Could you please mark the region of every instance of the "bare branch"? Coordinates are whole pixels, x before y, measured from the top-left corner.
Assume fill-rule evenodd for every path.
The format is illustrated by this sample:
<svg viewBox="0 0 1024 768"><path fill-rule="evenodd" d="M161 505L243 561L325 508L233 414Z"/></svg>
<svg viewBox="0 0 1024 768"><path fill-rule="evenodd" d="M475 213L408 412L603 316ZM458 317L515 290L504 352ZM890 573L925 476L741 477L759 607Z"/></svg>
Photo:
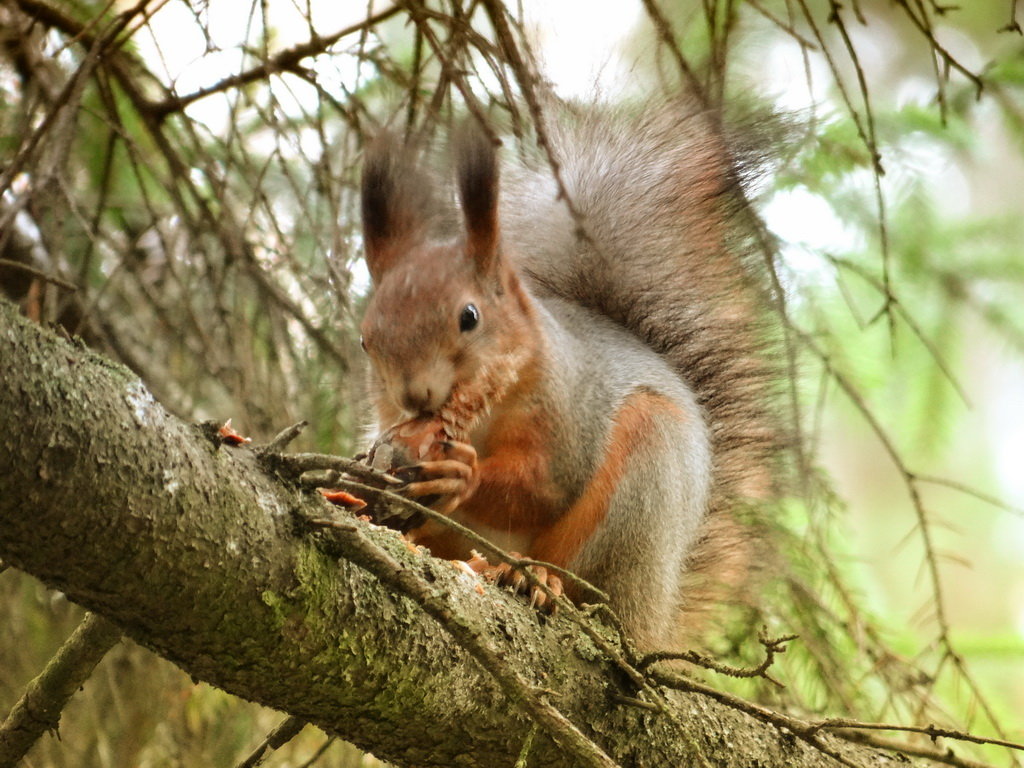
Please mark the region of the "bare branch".
<svg viewBox="0 0 1024 768"><path fill-rule="evenodd" d="M108 651L120 641L121 631L102 617L94 614L88 614L38 676L30 682L19 701L13 707L0 728L0 766L6 767L18 765L28 751L45 732L57 730L63 709L72 696L79 690Z"/></svg>

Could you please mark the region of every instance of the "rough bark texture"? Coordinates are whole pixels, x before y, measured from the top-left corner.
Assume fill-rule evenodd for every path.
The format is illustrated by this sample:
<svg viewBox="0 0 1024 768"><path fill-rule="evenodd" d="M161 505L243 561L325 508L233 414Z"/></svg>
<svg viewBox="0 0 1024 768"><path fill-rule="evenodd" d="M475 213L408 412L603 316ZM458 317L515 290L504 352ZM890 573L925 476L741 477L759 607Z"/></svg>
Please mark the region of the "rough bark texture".
<svg viewBox="0 0 1024 768"><path fill-rule="evenodd" d="M336 531L329 546L299 523L296 513L323 514L327 502L267 473L250 449L218 446L197 428L171 417L127 370L19 318L9 304L0 303L0 556L120 626L128 635L194 675L238 695L294 714L400 765L476 766L513 764L540 718L525 765L564 766L580 764L554 726L536 714L551 703L622 766L792 766L833 764L833 760L802 741L704 696L669 694L674 717L619 701L637 692L566 615L543 620L512 597L489 587L482 596L449 564L410 550L394 533L354 521L352 532ZM898 763L869 749L840 746L824 735L821 739L860 766ZM484 670L488 653L508 665L512 678ZM474 638L478 646L471 656L455 638ZM421 593L418 603L396 592ZM367 544L381 556L367 557Z"/></svg>

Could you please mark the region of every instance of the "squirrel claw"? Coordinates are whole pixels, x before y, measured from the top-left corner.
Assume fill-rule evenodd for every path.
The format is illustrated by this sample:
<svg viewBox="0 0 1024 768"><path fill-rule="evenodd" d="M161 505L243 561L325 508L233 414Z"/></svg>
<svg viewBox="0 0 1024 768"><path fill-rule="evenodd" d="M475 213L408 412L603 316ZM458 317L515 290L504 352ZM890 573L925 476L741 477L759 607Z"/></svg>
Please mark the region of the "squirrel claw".
<svg viewBox="0 0 1024 768"><path fill-rule="evenodd" d="M543 566L535 565L528 566L524 569L515 567L507 563L502 563L489 569L487 574L497 585L509 587L515 593L529 596L531 607L548 614L554 613L556 606L555 599L564 593L561 579ZM524 571L528 569L533 575L537 583L532 583ZM516 553L509 553L516 557L521 557Z"/></svg>

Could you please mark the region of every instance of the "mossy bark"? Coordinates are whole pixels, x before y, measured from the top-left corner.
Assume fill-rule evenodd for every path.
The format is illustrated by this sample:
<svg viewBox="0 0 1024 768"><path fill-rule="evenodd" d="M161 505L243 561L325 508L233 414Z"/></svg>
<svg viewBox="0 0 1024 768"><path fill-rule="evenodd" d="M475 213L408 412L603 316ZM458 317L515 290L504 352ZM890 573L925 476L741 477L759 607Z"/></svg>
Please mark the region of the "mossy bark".
<svg viewBox="0 0 1024 768"><path fill-rule="evenodd" d="M547 722L533 729L538 707L525 705L523 696L550 703L622 766L791 766L832 764L832 758L768 725L702 696L669 694L674 717L621 702L636 693L611 663L567 617L543 618L507 594L488 587L482 596L452 565L412 550L394 533L352 519L352 533L332 536L329 547L299 521L326 512L326 501L268 473L252 450L218 445L200 430L169 415L130 372L21 318L9 304L0 304L0 556L118 625L129 636L200 678L238 695L304 718L398 765L475 766L512 765L530 740L526 765L570 766L581 759ZM836 745L821 737L860 765L896 764L871 750ZM496 657L525 688L518 689L480 660ZM378 558L366 558L367 543L394 566L382 577ZM421 596L414 600L396 592L414 582ZM470 654L459 638L474 637L478 650Z"/></svg>

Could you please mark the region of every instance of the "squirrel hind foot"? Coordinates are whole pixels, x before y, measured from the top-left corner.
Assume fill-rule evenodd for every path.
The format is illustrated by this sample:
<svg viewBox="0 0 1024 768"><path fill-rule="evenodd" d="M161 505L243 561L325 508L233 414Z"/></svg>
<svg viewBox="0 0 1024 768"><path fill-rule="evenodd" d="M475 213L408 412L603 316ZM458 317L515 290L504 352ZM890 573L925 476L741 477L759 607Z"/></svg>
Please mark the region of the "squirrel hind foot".
<svg viewBox="0 0 1024 768"><path fill-rule="evenodd" d="M564 596L565 592L561 578L542 565L530 565L523 567L518 567L508 563L503 563L493 566L488 563L478 571L499 586L508 588L516 594L528 597L531 606L544 613L551 614L556 610L557 598ZM509 553L515 558L522 557L517 553Z"/></svg>

